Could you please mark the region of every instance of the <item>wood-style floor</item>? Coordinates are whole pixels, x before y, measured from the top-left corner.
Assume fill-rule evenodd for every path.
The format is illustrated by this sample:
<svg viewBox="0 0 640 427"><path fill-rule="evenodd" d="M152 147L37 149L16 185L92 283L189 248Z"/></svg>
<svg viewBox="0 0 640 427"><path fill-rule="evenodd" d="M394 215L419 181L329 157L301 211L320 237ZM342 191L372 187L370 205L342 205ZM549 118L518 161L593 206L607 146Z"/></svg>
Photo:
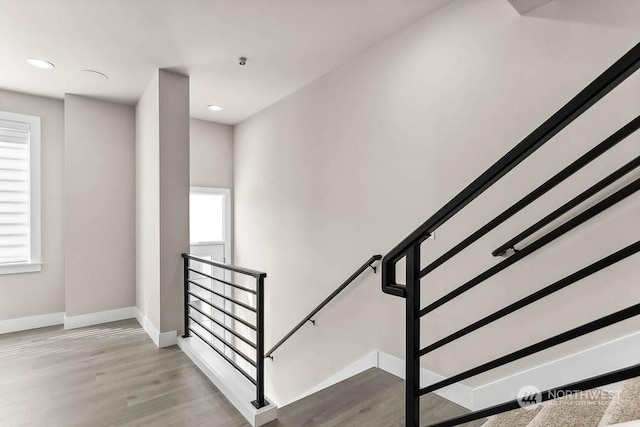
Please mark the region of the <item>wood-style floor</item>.
<svg viewBox="0 0 640 427"><path fill-rule="evenodd" d="M0 335L0 426L66 426L210 426L234 427L248 425L237 411L176 346L158 350L135 319L92 327L65 331L60 326L4 335Z"/></svg>
<svg viewBox="0 0 640 427"><path fill-rule="evenodd" d="M158 350L134 319L97 326L67 331L58 326L0 336L0 426L65 426L200 426L243 427L249 425L224 397L176 346ZM372 369L335 386L279 410L279 418L268 427L333 426L402 426L403 382L395 377L377 369ZM423 397L423 422L427 423L460 414L465 409L437 397Z"/></svg>
<svg viewBox="0 0 640 427"><path fill-rule="evenodd" d="M299 401L293 403L278 410L278 420L268 424L268 427L331 426L404 427L404 381L384 371L372 368L360 374ZM469 411L447 400L432 394L421 398L421 425L425 425L459 416ZM482 420L463 425L467 427L481 426L487 420Z"/></svg>

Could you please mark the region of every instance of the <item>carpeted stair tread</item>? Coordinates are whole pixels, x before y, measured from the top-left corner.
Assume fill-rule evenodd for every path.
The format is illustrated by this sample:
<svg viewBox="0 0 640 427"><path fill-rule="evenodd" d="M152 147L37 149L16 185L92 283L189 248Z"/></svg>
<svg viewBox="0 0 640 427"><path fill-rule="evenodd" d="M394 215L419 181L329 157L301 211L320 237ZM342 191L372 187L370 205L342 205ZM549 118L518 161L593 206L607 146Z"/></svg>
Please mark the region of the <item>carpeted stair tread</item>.
<svg viewBox="0 0 640 427"><path fill-rule="evenodd" d="M499 414L490 418L482 427L527 427L540 411L542 407L538 406L533 408L520 409Z"/></svg>
<svg viewBox="0 0 640 427"><path fill-rule="evenodd" d="M560 398L547 403L536 417L529 425L529 427L598 427L613 398L613 394L602 390L589 390L589 391Z"/></svg>
<svg viewBox="0 0 640 427"><path fill-rule="evenodd" d="M621 391L614 398L602 419L600 426L605 426L633 421L640 420L640 378L635 378L624 383Z"/></svg>

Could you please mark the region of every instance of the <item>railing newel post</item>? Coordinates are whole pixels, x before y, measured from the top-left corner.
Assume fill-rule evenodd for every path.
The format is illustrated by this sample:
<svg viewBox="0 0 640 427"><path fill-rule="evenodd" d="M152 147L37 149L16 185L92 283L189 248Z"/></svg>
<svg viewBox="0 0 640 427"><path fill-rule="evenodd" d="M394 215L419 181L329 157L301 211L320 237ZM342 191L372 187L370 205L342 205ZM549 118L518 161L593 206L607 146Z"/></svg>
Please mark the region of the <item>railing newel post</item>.
<svg viewBox="0 0 640 427"><path fill-rule="evenodd" d="M420 360L419 356L420 346L420 315L419 317L421 295L419 274L420 268L420 243L415 243L408 251L406 255L406 370L405 393L405 427L419 427L420 423Z"/></svg>
<svg viewBox="0 0 640 427"><path fill-rule="evenodd" d="M182 337L186 338L190 337L189 323L189 319L188 315L189 311L189 296L188 292L189 286L189 259L183 256L183 270L184 302L184 314L184 331Z"/></svg>
<svg viewBox="0 0 640 427"><path fill-rule="evenodd" d="M254 406L259 409L267 405L264 395L265 384L264 383L264 361L265 357L264 344L264 281L265 275L259 275L256 279L256 288L257 292L256 299L256 348L256 360L257 364L256 369L256 391L257 397Z"/></svg>

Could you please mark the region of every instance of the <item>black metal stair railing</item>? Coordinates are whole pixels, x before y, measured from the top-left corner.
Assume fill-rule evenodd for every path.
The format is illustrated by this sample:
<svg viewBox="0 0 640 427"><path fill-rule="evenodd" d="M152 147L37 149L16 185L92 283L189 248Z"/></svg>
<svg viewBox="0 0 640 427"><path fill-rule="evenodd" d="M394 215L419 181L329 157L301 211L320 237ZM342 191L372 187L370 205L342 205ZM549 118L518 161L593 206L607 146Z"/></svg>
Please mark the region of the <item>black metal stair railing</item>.
<svg viewBox="0 0 640 427"><path fill-rule="evenodd" d="M264 285L265 273L209 260L188 254L182 254L184 261L184 338L195 336L204 342L229 364L256 386L256 399L253 403L258 409L268 404L264 396L264 359L272 358L275 351L308 322L315 323L314 318L322 309L341 293L369 268L376 272L375 263L383 258L380 254L371 257L265 354L264 347ZM203 264L252 277L256 280L255 288L249 288L195 269L192 263ZM205 279L217 282L256 297L255 306L251 305L199 283L191 276L194 274ZM244 335L236 328L216 318L194 303L201 303L213 310L226 316L255 333L255 342ZM218 334L196 317L196 313L230 334L252 350L256 357L249 355L230 340ZM207 338L206 334L256 370L256 376L252 375L224 351ZM213 296L232 304L256 319L252 323L247 317L214 303ZM209 295L209 298L197 294L196 289Z"/></svg>
<svg viewBox="0 0 640 427"><path fill-rule="evenodd" d="M431 352L588 277L640 252L640 242L636 242L573 273L423 348L420 341L421 318L474 288L502 271L609 209L640 190L640 179L634 180L520 249L516 246L640 167L640 157L637 157L550 213L493 251L494 256L508 257L423 308L421 304L421 279L481 238L634 133L640 128L640 115L528 194L425 267L420 266L421 245L432 233L582 114L640 68L640 45L639 43L558 111L388 253L382 260L382 288L385 293L406 298L406 369L405 418L406 426L420 427L419 400L421 396L619 322L640 315L640 304L632 305L624 309L577 327L423 388L420 385L420 358ZM542 401L551 399L555 391L561 390L568 394L601 386L640 375L640 364L543 392ZM518 408L519 402L515 400L429 426L454 426ZM405 258L406 284L396 283L396 263Z"/></svg>
<svg viewBox="0 0 640 427"><path fill-rule="evenodd" d="M184 333L183 338L187 338L193 335L201 340L252 383L256 388L256 400L251 403L258 409L268 405L264 395L265 383L264 358L264 281L266 277L266 273L217 262L188 254L182 254L184 262ZM251 277L255 280L255 288L249 288L195 269L192 263L214 267ZM210 281L217 282L234 289L255 296L255 306L248 304L196 281L192 274ZM215 312L233 319L233 323L237 322L255 333L255 340L251 340L232 324L220 320L197 304L198 301ZM235 355L255 369L255 375L251 375L232 357L225 353L227 348ZM215 304L214 296L242 309L247 315L243 317L233 309ZM230 334L233 339L222 336L205 324L203 318ZM253 357L240 349L234 339L238 339L254 353ZM204 297L196 292L204 293L210 297ZM220 343L223 348L216 346L214 342ZM253 317L255 321L247 320L247 317ZM211 335L210 339L204 335Z"/></svg>

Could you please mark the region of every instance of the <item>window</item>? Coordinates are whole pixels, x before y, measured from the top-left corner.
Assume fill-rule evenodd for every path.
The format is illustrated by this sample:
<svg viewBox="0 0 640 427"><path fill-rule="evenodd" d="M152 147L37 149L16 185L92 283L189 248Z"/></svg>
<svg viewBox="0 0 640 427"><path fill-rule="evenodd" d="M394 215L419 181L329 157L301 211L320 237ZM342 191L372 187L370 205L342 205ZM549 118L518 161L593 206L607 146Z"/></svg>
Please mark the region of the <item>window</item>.
<svg viewBox="0 0 640 427"><path fill-rule="evenodd" d="M40 117L4 112L0 112L0 274L21 273L37 271L41 270L40 213Z"/></svg>
<svg viewBox="0 0 640 427"><path fill-rule="evenodd" d="M192 245L216 242L223 242L226 240L225 231L226 213L225 204L225 195L224 190L219 190L211 188L192 187L190 197L190 241Z"/></svg>
<svg viewBox="0 0 640 427"><path fill-rule="evenodd" d="M191 187L190 192L190 252L195 255L205 257L214 261L232 263L231 245L232 239L231 216L231 193L229 188L200 187Z"/></svg>

